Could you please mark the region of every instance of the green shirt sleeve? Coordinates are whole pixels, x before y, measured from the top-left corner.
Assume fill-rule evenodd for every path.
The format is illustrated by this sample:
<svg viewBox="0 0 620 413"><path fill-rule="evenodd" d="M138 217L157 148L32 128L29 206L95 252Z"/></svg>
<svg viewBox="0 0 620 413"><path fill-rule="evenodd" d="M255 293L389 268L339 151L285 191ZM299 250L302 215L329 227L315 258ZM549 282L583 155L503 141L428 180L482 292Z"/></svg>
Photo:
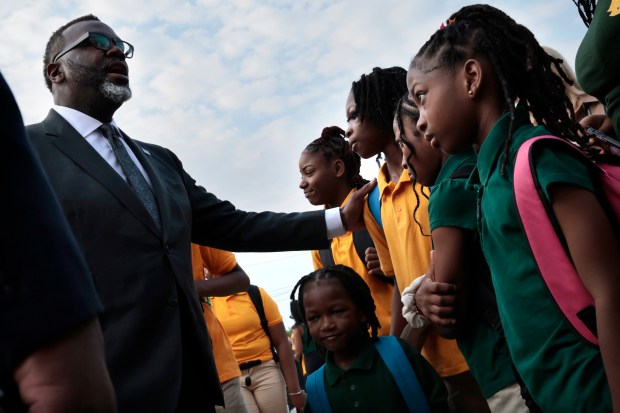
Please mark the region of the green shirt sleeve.
<svg viewBox="0 0 620 413"><path fill-rule="evenodd" d="M440 227L456 227L474 231L476 230L476 206L477 198L475 190L473 186L467 183L467 179L446 179L433 188L429 201L429 218L431 231Z"/></svg>
<svg viewBox="0 0 620 413"><path fill-rule="evenodd" d="M563 150L556 145L550 146L541 146L534 156L534 163L538 179L542 189L546 197L547 202L551 202L549 191L551 186L558 183L573 185L594 192L594 187L589 167L582 160L578 159L571 153L569 149Z"/></svg>

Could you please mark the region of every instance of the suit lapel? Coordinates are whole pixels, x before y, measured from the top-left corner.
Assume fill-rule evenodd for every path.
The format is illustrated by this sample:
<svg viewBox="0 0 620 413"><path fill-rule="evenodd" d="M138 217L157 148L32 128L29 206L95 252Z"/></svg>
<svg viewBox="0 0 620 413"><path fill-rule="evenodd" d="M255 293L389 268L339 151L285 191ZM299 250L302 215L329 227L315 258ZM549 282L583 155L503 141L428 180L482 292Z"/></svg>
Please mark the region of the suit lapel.
<svg viewBox="0 0 620 413"><path fill-rule="evenodd" d="M48 116L43 122L46 134L54 138L53 144L62 152L96 180L110 192L140 221L159 237L160 234L152 219L139 199L124 180L70 124L54 111L50 110ZM154 176L151 169L149 176Z"/></svg>

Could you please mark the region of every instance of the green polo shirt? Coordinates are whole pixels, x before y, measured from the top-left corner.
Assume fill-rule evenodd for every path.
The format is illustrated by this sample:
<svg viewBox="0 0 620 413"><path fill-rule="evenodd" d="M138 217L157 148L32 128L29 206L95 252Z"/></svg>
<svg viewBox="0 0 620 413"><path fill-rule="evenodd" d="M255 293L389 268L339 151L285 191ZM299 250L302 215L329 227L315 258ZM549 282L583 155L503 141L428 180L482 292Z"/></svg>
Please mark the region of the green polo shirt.
<svg viewBox="0 0 620 413"><path fill-rule="evenodd" d="M591 23L586 34L579 47L576 57L575 67L578 80L584 91L598 99L605 104L607 113L613 121L616 136L620 137L620 53L618 53L618 42L620 38L620 14L617 13L617 4L614 8L616 11L609 12L611 0L599 0Z"/></svg>
<svg viewBox="0 0 620 413"><path fill-rule="evenodd" d="M558 308L547 289L536 265L520 223L513 193L513 176L516 153L520 145L531 137L548 134L545 128L532 126L525 111L519 109L509 150L505 176L500 173L509 121L509 113L502 116L494 126L478 152L477 170L470 181L475 184L479 177L479 228L483 251L489 265L507 343L514 363L537 404L546 412L596 412L611 411L610 394L599 349L588 344L575 333ZM534 159L535 169L540 182L546 192L553 183L569 184L592 190L592 184L586 166L567 153L546 148L540 150Z"/></svg>
<svg viewBox="0 0 620 413"><path fill-rule="evenodd" d="M457 339L457 343L482 391L485 398L489 398L500 390L516 382L512 369L512 363L505 340L478 314L472 310L469 315L467 326L464 331ZM474 235L476 231L476 209L477 195L475 187L467 183L467 177L450 178L464 168L473 168L476 164L476 155L473 149L460 154L450 156L444 164L432 190L429 201L429 215L431 231L440 227L455 227L470 231ZM475 290L470 293L470 300L475 300ZM488 276L488 272L484 274L473 274L473 276ZM486 279L485 283L490 284L490 279ZM474 303L470 302L472 309ZM472 242L476 242L472 236Z"/></svg>
<svg viewBox="0 0 620 413"><path fill-rule="evenodd" d="M333 363L331 352L327 354L325 369L325 380L327 397L334 413L343 412L369 413L384 412L408 412L407 406L390 371L381 358L370 338L363 341L360 353L348 370L342 370ZM448 413L449 409L447 405L447 392L441 379L427 361L412 347L405 341L398 339L419 381L423 391L427 398L431 413ZM312 411L307 401L304 410L307 413Z"/></svg>

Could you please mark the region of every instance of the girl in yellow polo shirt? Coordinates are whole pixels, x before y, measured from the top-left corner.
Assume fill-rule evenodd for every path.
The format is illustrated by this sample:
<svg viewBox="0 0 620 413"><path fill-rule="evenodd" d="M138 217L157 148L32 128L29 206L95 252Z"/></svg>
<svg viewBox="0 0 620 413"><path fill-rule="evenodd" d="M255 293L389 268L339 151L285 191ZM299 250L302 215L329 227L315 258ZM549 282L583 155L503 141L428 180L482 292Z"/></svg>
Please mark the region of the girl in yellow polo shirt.
<svg viewBox="0 0 620 413"><path fill-rule="evenodd" d="M393 128L394 115L397 103L402 96L407 93L406 70L399 67L386 68L374 68L371 73L362 75L359 80L353 82L346 104L346 115L349 125L346 134L353 150L363 158L379 157L383 153L386 161L381 167L377 178L381 205L381 217L394 270L396 283L392 303L392 321L391 330L393 335L400 335L406 323L403 317L400 290L410 285L414 279L424 274L428 268L431 243L428 215L428 193L423 192L421 185L416 185L412 191L412 183L402 165L402 152L395 142ZM448 390L450 405L453 411L470 411L483 412L488 411L488 406L455 341L443 339L434 331L428 329L422 352L444 381ZM409 335L403 335L415 345L420 344Z"/></svg>
<svg viewBox="0 0 620 413"><path fill-rule="evenodd" d="M344 130L336 126L323 128L321 136L310 143L302 152L299 162L299 167L301 179L299 186L310 203L314 205L324 205L329 208L338 206L343 207L348 201L351 194L367 182L360 176L360 157L352 151L344 136ZM330 251L333 264L341 264L349 267L359 274L369 287L373 298L377 306L376 311L380 324L379 335L389 335L391 318L391 298L393 294L393 277L387 277L378 269L370 273L365 262L360 255L354 243L354 236L352 232L347 233L331 240ZM332 263L323 262L321 253L316 250L311 252L315 270L322 268ZM373 252L366 249L366 253Z"/></svg>
<svg viewBox="0 0 620 413"><path fill-rule="evenodd" d="M216 295L227 295L247 290L250 282L249 278L243 269L238 265L234 254L230 252L199 245L192 243L192 267L196 289L203 302L203 313L212 344L213 354L223 394L226 408L216 405L216 412L237 413L248 413L241 392L241 386L239 378L241 374L233 353L231 344L223 327L216 317L207 298ZM205 269L208 273L221 275L216 279L205 279Z"/></svg>
<svg viewBox="0 0 620 413"><path fill-rule="evenodd" d="M261 288L259 288L271 341L263 329L258 313L248 293L244 292L225 297L211 297L214 312L223 326L230 340L235 358L241 371L241 389L248 413L288 413L287 392L294 407L302 412L305 401L305 392L301 389L293 354L285 330L281 315L274 300ZM276 350L280 365L273 360L272 343Z"/></svg>

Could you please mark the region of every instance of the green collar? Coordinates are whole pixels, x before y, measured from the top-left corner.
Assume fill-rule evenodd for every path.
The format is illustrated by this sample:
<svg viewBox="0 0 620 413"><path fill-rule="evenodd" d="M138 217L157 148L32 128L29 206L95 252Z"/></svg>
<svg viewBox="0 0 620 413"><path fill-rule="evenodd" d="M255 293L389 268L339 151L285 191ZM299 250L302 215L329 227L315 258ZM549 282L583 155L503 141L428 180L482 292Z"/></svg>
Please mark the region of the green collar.
<svg viewBox="0 0 620 413"><path fill-rule="evenodd" d="M443 165L436 179L435 184L436 185L440 183L446 179L450 178L450 175L460 168L461 164L465 163L473 159L475 163L476 156L475 152L472 147L462 152L449 156Z"/></svg>
<svg viewBox="0 0 620 413"><path fill-rule="evenodd" d="M350 370L371 370L378 354L375 350L375 346L371 340L368 338L363 340L360 352L354 360L348 370L342 370L332 360L334 355L330 352L327 353L325 368L325 374L326 382L329 386L334 387L347 371Z"/></svg>
<svg viewBox="0 0 620 413"><path fill-rule="evenodd" d="M477 167L481 185L486 185L489 178L494 168L497 164L498 160L504 149L504 143L507 138L510 121L510 113L506 111L495 124L481 146L478 154ZM524 125L531 125L528 112L520 107L515 108L515 120L513 130L513 141L516 136L518 128Z"/></svg>

